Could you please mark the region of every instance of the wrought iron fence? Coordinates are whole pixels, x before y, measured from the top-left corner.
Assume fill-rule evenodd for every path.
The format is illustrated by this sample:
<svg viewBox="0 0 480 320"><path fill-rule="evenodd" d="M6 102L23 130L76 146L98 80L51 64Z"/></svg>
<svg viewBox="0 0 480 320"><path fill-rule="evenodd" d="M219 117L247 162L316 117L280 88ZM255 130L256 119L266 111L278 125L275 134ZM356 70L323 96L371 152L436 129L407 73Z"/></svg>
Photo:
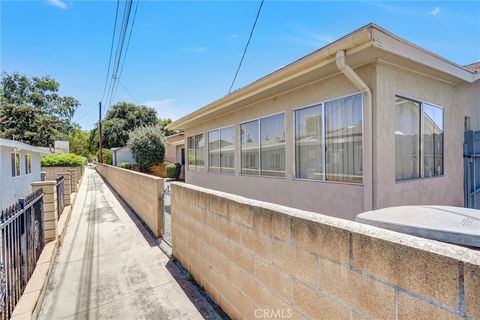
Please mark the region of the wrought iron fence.
<svg viewBox="0 0 480 320"><path fill-rule="evenodd" d="M64 178L65 177L61 176L56 179L56 184L57 204L57 211L58 209L57 219L59 219L64 209Z"/></svg>
<svg viewBox="0 0 480 320"><path fill-rule="evenodd" d="M0 220L0 319L9 319L31 276L44 246L43 205L43 190L39 189L5 210L1 210Z"/></svg>

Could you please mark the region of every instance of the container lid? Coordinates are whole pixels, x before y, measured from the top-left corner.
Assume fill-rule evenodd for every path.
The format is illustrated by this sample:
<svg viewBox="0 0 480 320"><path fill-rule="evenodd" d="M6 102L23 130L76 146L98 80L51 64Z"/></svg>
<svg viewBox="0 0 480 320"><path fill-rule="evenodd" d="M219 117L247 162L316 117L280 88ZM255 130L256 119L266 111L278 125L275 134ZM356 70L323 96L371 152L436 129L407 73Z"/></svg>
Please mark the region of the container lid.
<svg viewBox="0 0 480 320"><path fill-rule="evenodd" d="M362 213L356 216L355 221L366 224L399 232L425 238L466 246L480 248L480 210L457 207L445 206L401 206L386 208Z"/></svg>

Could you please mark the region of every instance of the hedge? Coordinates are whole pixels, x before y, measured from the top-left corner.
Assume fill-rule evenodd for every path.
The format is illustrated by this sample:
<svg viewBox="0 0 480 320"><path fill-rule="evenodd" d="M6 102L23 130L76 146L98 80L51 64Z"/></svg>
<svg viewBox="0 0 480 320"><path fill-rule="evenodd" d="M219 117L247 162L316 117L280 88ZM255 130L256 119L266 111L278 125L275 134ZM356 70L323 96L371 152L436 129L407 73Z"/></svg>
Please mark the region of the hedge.
<svg viewBox="0 0 480 320"><path fill-rule="evenodd" d="M132 164L124 162L120 163L116 166L124 169L132 169Z"/></svg>
<svg viewBox="0 0 480 320"><path fill-rule="evenodd" d="M70 153L68 154L52 153L41 158L41 167L77 167L81 166L85 164L86 159L85 157Z"/></svg>
<svg viewBox="0 0 480 320"><path fill-rule="evenodd" d="M166 171L168 177L175 180L178 180L181 174L181 165L180 163L177 163L173 164L169 164L165 167Z"/></svg>

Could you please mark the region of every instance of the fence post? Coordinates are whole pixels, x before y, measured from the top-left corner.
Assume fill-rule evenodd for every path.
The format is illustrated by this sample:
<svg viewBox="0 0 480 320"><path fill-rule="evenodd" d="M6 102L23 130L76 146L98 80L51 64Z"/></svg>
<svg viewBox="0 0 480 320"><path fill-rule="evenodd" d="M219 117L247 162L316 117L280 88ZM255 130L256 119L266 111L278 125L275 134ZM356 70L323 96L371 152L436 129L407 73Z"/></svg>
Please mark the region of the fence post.
<svg viewBox="0 0 480 320"><path fill-rule="evenodd" d="M68 173L69 171L71 175L71 193L77 192L77 169L75 168L71 169L67 169Z"/></svg>
<svg viewBox="0 0 480 320"><path fill-rule="evenodd" d="M56 181L41 181L39 182L32 182L32 191L36 191L38 189L43 189L44 195L43 199L44 203L44 227L45 243L47 243L58 239L57 224L57 204L56 185Z"/></svg>
<svg viewBox="0 0 480 320"><path fill-rule="evenodd" d="M71 185L71 173L69 172L60 172L62 173L58 173L57 176L63 176L64 178L64 200L65 206L71 205L71 192L72 194Z"/></svg>

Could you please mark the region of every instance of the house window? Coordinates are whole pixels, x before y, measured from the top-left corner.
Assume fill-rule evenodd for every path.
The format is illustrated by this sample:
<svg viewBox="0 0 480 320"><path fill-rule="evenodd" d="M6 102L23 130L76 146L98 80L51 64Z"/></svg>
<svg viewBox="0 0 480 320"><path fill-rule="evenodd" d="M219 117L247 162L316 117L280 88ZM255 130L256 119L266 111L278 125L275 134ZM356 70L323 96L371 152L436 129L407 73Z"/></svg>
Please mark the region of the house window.
<svg viewBox="0 0 480 320"><path fill-rule="evenodd" d="M323 180L323 117L322 104L315 106L302 109L295 112L295 123L296 165L296 177L299 178L306 179Z"/></svg>
<svg viewBox="0 0 480 320"><path fill-rule="evenodd" d="M20 154L18 153L11 153L11 169L12 177L20 176Z"/></svg>
<svg viewBox="0 0 480 320"><path fill-rule="evenodd" d="M219 130L215 130L208 133L208 143L209 163L208 161L209 167L209 171L214 172L220 172L221 165L220 162L220 132Z"/></svg>
<svg viewBox="0 0 480 320"><path fill-rule="evenodd" d="M295 111L295 121L296 177L303 179L324 180L361 183L363 179L362 117L362 94L358 94L351 96L334 100L314 106L305 108Z"/></svg>
<svg viewBox="0 0 480 320"><path fill-rule="evenodd" d="M440 176L444 174L444 146L443 109L426 103L423 106L423 151L424 175L425 177Z"/></svg>
<svg viewBox="0 0 480 320"><path fill-rule="evenodd" d="M31 174L32 160L31 154L26 154L25 157L25 173L27 174Z"/></svg>
<svg viewBox="0 0 480 320"><path fill-rule="evenodd" d="M189 170L194 170L198 167L204 167L204 134L199 134L194 136L187 138L188 150L188 164Z"/></svg>
<svg viewBox="0 0 480 320"><path fill-rule="evenodd" d="M241 124L240 128L241 132L241 174L259 175L259 171L260 165L259 160L260 156L259 129L259 120L255 120L247 123Z"/></svg>
<svg viewBox="0 0 480 320"><path fill-rule="evenodd" d="M217 172L234 173L234 161L235 141L235 137L234 126L229 127L220 129L212 131L208 133L209 171L213 172Z"/></svg>
<svg viewBox="0 0 480 320"><path fill-rule="evenodd" d="M325 110L325 135L326 157L326 180L361 183L363 179L363 169L362 156L363 152L362 147L362 94L356 95L331 101L324 104Z"/></svg>
<svg viewBox="0 0 480 320"><path fill-rule="evenodd" d="M397 96L395 99L395 135L396 181L425 177L439 176L444 174L444 139L443 126L444 113L442 108L425 103L415 101Z"/></svg>
<svg viewBox="0 0 480 320"><path fill-rule="evenodd" d="M240 125L241 133L241 173L255 175L285 177L285 114L281 113L245 123Z"/></svg>

